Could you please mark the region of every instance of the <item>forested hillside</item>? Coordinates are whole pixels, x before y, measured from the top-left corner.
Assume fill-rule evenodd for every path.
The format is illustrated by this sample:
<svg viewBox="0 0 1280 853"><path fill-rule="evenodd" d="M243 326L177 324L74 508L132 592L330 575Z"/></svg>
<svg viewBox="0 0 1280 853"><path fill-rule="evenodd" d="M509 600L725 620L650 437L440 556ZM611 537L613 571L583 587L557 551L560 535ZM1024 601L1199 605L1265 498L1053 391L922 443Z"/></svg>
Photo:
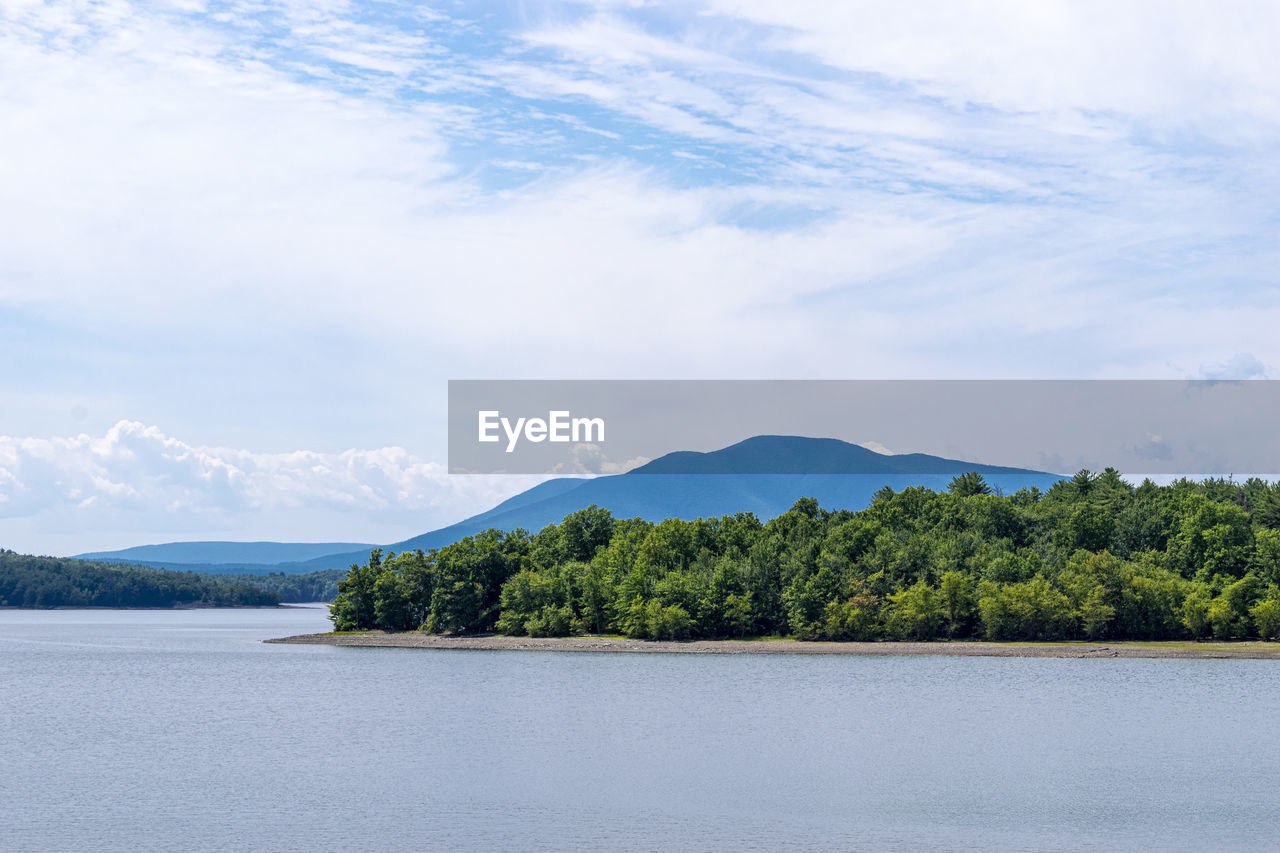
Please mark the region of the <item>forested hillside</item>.
<svg viewBox="0 0 1280 853"><path fill-rule="evenodd" d="M334 569L301 574L289 574L281 572L273 572L269 574L200 574L201 578L216 583L233 583L244 584L278 595L282 603L331 602L337 594L338 583L345 575L345 571Z"/></svg>
<svg viewBox="0 0 1280 853"><path fill-rule="evenodd" d="M642 638L736 637L770 635L837 640L976 638L996 640L1238 638L1280 636L1280 487L1261 480L1129 484L1110 468L1099 476L1085 471L1046 490L1027 489L996 496L976 472L956 477L945 494L918 487L881 491L867 510L827 512L809 498L765 524L749 513L690 521L620 520L593 506L535 533L487 531L438 549L383 556L379 550L342 580L331 613L336 628L543 635L607 632Z"/></svg>
<svg viewBox="0 0 1280 853"><path fill-rule="evenodd" d="M73 559L23 555L0 549L0 606L45 608L56 607L90 607L258 606L277 605L281 599L276 593L262 590L244 583L204 579L196 574Z"/></svg>

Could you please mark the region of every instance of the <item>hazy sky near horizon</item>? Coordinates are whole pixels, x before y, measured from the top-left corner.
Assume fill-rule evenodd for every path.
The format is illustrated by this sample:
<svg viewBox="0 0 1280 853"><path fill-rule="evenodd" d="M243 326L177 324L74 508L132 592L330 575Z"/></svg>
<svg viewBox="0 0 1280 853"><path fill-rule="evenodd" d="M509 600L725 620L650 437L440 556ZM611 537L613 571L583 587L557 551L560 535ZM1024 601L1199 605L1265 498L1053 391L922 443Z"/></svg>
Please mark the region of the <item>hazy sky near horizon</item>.
<svg viewBox="0 0 1280 853"><path fill-rule="evenodd" d="M694 3L125 2L0 2L0 546L55 554L181 538L392 541L477 512L527 483L444 475L447 378L1280 378L1280 52L1280 5L1268 2L869 2L845 4L723 0Z"/></svg>

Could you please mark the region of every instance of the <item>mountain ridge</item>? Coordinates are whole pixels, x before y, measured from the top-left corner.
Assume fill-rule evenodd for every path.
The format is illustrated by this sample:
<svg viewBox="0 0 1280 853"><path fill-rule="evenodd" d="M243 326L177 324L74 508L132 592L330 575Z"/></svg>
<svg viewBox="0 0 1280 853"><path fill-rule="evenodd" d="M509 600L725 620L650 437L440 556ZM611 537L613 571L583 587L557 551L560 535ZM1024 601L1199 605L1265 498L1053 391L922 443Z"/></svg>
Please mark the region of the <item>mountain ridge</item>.
<svg viewBox="0 0 1280 853"><path fill-rule="evenodd" d="M593 478L555 478L502 501L490 509L447 526L380 547L395 552L439 547L491 527L509 530L519 528L534 531L592 503L608 509L619 517L641 517L651 521L752 512L766 520L787 511L799 497L816 497L824 507L860 509L869 504L875 492L886 485L896 490L915 485L943 491L954 476L969 471L979 471L994 488L1010 491L1035 485L1045 490L1062 475L1025 469L980 464L921 454L886 455L839 439L759 435L711 452L676 451L625 473ZM304 573L325 569L343 569L366 560L371 546L360 546L286 562L228 561L240 563L233 571L264 574L269 572ZM220 565L202 560L201 571L218 571ZM121 552L99 552L99 559L115 559ZM164 560L165 567L183 565Z"/></svg>
<svg viewBox="0 0 1280 853"><path fill-rule="evenodd" d="M95 551L74 555L75 559L94 560L158 562L171 562L181 564L241 564L264 565L303 561L327 554L376 547L372 543L350 542L303 543L294 542L201 540L142 545L110 551Z"/></svg>

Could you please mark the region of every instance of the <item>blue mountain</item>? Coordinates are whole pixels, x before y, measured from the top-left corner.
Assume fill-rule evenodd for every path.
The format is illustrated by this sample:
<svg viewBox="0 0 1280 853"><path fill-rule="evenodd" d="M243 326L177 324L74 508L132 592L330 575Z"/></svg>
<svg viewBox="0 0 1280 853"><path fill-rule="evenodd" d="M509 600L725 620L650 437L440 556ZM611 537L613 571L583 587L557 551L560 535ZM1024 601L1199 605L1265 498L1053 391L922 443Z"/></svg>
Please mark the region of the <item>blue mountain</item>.
<svg viewBox="0 0 1280 853"><path fill-rule="evenodd" d="M874 494L886 485L897 490L914 485L944 491L955 475L977 470L993 488L1009 493L1025 487L1048 488L1062 476L1033 470L976 464L921 454L885 455L840 440L785 436L758 436L714 452L674 452L624 474L589 479L561 478L540 484L503 502L488 511L449 526L385 546L395 552L439 547L488 528L537 530L593 503L608 509L617 517L640 517L654 522L670 517L689 519L750 511L765 521L785 512L801 497L815 497L824 509L861 509L869 505ZM345 567L368 558L367 548L276 567L278 571L308 571Z"/></svg>
<svg viewBox="0 0 1280 853"><path fill-rule="evenodd" d="M264 571L282 563L296 563L334 553L367 550L375 546L371 544L346 542L311 543L197 541L145 545L112 551L91 552L75 555L79 559L109 561L161 566L223 566L228 565L265 567Z"/></svg>
<svg viewBox="0 0 1280 853"><path fill-rule="evenodd" d="M1033 470L977 464L921 454L885 455L841 440L790 436L756 436L714 452L673 452L624 474L593 478L560 478L547 481L463 521L382 547L395 552L439 547L489 528L538 530L592 504L609 509L616 517L640 517L654 522L670 517L689 519L751 511L764 521L784 513L801 497L814 497L824 509L862 509L886 485L896 490L915 485L943 491L955 475L978 470L992 487L1008 493L1032 485L1046 490L1062 476ZM299 573L342 568L367 560L372 545L356 543L189 542L146 546L77 556L215 573Z"/></svg>

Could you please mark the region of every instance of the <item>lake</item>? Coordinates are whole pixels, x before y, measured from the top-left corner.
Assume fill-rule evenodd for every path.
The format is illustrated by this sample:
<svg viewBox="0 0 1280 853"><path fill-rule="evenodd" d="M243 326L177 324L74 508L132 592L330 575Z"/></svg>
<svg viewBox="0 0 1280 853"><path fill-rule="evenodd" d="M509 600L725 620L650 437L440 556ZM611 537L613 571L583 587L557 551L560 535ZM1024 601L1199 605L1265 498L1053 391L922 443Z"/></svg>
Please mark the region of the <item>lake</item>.
<svg viewBox="0 0 1280 853"><path fill-rule="evenodd" d="M617 654L412 650L263 645L263 638L327 630L324 608L270 610L114 611L0 611L0 848L9 851L92 850L916 850L1276 849L1280 836L1280 661Z"/></svg>

